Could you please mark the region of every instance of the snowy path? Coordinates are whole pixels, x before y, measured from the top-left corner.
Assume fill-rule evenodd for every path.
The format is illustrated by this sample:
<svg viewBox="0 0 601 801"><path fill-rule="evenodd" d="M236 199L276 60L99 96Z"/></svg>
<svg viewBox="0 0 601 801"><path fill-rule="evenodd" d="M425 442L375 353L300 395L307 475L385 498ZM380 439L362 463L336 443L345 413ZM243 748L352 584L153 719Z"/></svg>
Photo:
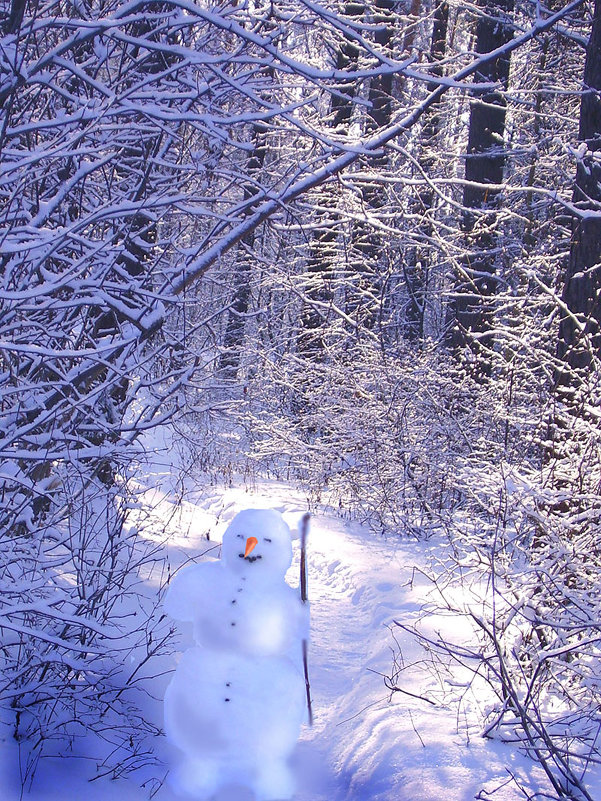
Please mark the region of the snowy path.
<svg viewBox="0 0 601 801"><path fill-rule="evenodd" d="M429 586L418 571L426 565L429 550L438 546L395 538L378 538L357 524L347 523L331 513L312 517L309 547L309 593L311 604L312 630L309 665L314 709L314 726L303 730L297 754L299 789L296 801L438 801L443 798L455 801L472 801L484 787L493 794L495 801L510 801L520 795L514 783L509 782L509 770L519 773L523 785L544 785L537 769L506 746L482 740L473 729L468 737L466 725L443 705L433 706L399 693L391 701L382 676L391 670L394 641L390 629L395 618L407 623L416 617L426 599ZM235 489L213 499L213 510L220 502L228 510L220 516L222 528L244 506L269 506L282 512L293 525L305 510L302 495L289 487L276 484L262 487L252 496ZM410 670L400 678L409 692L441 697L431 678ZM437 617L431 625L451 636L462 636L458 621ZM421 656L408 636L400 639L407 664ZM289 575L290 584L298 581L298 553ZM211 504L205 499L200 503L207 508Z"/></svg>
<svg viewBox="0 0 601 801"><path fill-rule="evenodd" d="M314 521L311 553L313 633L312 654L316 716L315 730L305 732L301 749L321 754L336 778L324 794L324 788L303 788L298 801L325 801L327 797L343 801L438 801L444 797L456 801L472 800L485 785L493 789L509 778L501 759L511 759L511 750L498 745L501 760L490 745L479 738L467 745L467 737L450 710L399 694L391 700L381 675L391 671L393 638L389 628L395 618L408 623L417 615L426 594L426 582L413 572L424 565L426 545L399 540L379 540L360 528L331 519ZM408 662L417 657L415 643L402 638L403 656ZM495 792L495 799L515 799L516 786ZM429 688L400 679L408 691L423 695Z"/></svg>
<svg viewBox="0 0 601 801"><path fill-rule="evenodd" d="M391 702L381 674L391 671L393 638L389 627L395 618L408 622L417 615L424 592L414 574L414 566L423 566L425 546L406 541L377 539L357 526L345 524L337 519L316 519L313 524L311 549L312 647L313 687L316 711L314 731L305 731L300 750L310 765L312 756L319 754L329 768L331 783L326 787L304 787L298 801L323 801L327 798L369 801L436 801L441 798L472 799L491 775L482 741L477 748L467 747L465 733L456 732L456 721L450 711L398 694ZM404 657L411 660L413 643L403 642ZM420 695L425 687L409 685L406 689Z"/></svg>
<svg viewBox="0 0 601 801"><path fill-rule="evenodd" d="M357 524L348 524L331 513L313 516L309 547L309 594L311 603L312 633L309 662L315 721L312 729L305 727L295 756L300 787L295 801L441 801L472 801L484 787L481 798L508 801L522 797L514 784L506 784L509 770L519 773L522 783L545 786L536 768L509 748L466 735L466 727L443 705L432 706L399 693L390 700L381 675L391 670L393 640L389 627L395 618L408 623L418 612L426 593L426 581L413 571L425 565L431 545L393 538L377 538ZM150 526L148 536L157 539L169 534L167 550L173 569L211 548L214 556L222 533L231 518L242 508L267 507L278 509L293 526L306 509L302 494L284 485L266 485L252 493L240 488L189 492L185 502L172 496L168 489L152 491L158 532L155 538ZM40 768L30 801L140 801L149 797L149 791L137 788L131 780L86 782L90 765L74 765L74 761L49 760ZM161 700L169 675L156 678L155 702L149 701L148 714L161 724ZM420 695L435 689L415 672L400 677L407 690ZM401 641L404 659L411 663L418 655L415 644L406 636ZM159 801L176 801L166 783L152 796ZM298 582L298 543L288 581ZM441 619L432 624L453 629L455 622ZM13 781L13 792L2 798L15 801L19 796ZM159 755L168 756L163 742L159 742ZM176 659L169 658L165 668L171 671ZM0 753L8 753L8 744Z"/></svg>

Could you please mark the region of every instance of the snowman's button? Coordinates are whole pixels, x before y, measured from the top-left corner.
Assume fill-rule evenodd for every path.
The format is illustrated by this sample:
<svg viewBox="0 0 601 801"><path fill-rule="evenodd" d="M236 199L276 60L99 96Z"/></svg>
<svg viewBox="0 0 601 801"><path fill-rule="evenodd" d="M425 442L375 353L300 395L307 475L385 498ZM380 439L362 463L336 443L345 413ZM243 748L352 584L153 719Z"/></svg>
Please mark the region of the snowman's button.
<svg viewBox="0 0 601 801"><path fill-rule="evenodd" d="M225 698L225 700L224 698L225 702L229 702L230 700L230 698Z"/></svg>
<svg viewBox="0 0 601 801"><path fill-rule="evenodd" d="M237 602L236 598L235 600L234 598L231 602L231 604L236 604Z"/></svg>
<svg viewBox="0 0 601 801"><path fill-rule="evenodd" d="M237 625L236 624L235 622L231 622L231 624L229 624L233 627Z"/></svg>

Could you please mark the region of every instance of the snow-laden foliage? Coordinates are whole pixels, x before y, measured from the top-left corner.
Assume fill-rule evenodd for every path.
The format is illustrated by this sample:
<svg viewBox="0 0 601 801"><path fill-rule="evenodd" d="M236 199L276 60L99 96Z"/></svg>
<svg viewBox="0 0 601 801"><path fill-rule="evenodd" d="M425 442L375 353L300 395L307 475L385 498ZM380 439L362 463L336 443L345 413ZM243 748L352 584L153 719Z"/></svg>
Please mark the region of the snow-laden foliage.
<svg viewBox="0 0 601 801"><path fill-rule="evenodd" d="M216 284L211 310L199 316L187 288L236 243L248 249L250 233L270 217L281 223L283 207L359 158L357 133L330 132L320 113L351 81L358 86L357 108L372 77L399 74L410 62L372 35L384 21L369 22L367 38L350 13L302 2L261 5L105 0L40 3L35 0L11 0L0 15L0 257L0 394L0 517L2 621L2 705L13 713L16 737L30 736L35 754L53 737L73 738L78 719L100 734L125 725L133 755L142 727L103 714L127 696L128 674L113 667L123 661L119 639L151 627L149 608L134 619L115 611L145 557L132 555L133 536L122 526L129 492L125 485L141 433L176 413L185 385L189 398L204 381L221 348L212 326L227 307L237 261L224 261L228 279ZM329 53L344 43L355 49L357 57L332 69ZM383 139L363 131L366 152L376 152ZM202 329L202 352L194 352L197 330ZM99 684L98 660L104 660L104 684ZM389 139L406 127L405 122L387 132Z"/></svg>
<svg viewBox="0 0 601 801"><path fill-rule="evenodd" d="M344 512L359 516L379 531L445 531L454 541L458 578L465 559L491 583L480 625L484 646L477 654L500 701L487 725L489 734L512 726L564 793L586 793L575 771L597 752L594 737L599 453L595 233L598 222L598 138L580 133L594 126L594 92L581 92L583 64L589 86L596 87L588 11L576 0L553 12L523 3L459 5L375 3L191 3L186 0L50 2L13 0L0 18L0 399L1 674L0 703L12 713L15 734L32 738L35 754L52 738L75 737L78 725L128 743L135 766L144 727L130 703L137 665L155 652L151 604L129 618L144 553L127 521L128 481L141 434L158 421L173 419L194 465L223 474L265 472L300 480L315 502L327 491ZM495 127L482 125L483 109L495 117Z"/></svg>
<svg viewBox="0 0 601 801"><path fill-rule="evenodd" d="M66 741L76 743L94 731L104 744L97 749L97 759L121 750L129 754L121 764L111 763L109 770L114 776L154 761L149 736L156 736L158 729L143 718L137 706L145 687L140 669L152 656L162 653L166 631L153 616L158 602L140 596L138 574L141 566L151 564L154 554L142 544L135 529L125 524L126 510L117 491L109 493L100 481L88 481L85 486L63 473L61 499L69 505L69 515L54 513L55 524L29 531L23 527L4 540L0 559L2 579L0 624L3 635L1 652L3 665L0 695L4 709L14 715L13 736L23 746L22 781L29 782L41 752L60 753Z"/></svg>
<svg viewBox="0 0 601 801"><path fill-rule="evenodd" d="M459 650L447 642L426 642L428 649L459 661L485 678L494 699L482 724L483 733L516 743L542 764L557 797L588 798L586 769L598 760L599 567L596 559L599 524L599 354L592 336L577 345L587 353L585 370L575 368L558 347L559 323L570 312L562 295L564 269L574 244L568 211L579 154L568 144L577 137L581 59L573 40L560 40L569 68L560 74L565 89L556 103L544 102L550 76L527 69L533 54L555 75L559 62L551 59L552 35L514 59L515 83L507 98L515 151L507 154L505 201L494 218L481 213L478 224L494 227L493 267L494 293L487 295L489 329L473 348L476 332L463 331L461 351L443 351L448 294L473 293L465 266L468 239L462 226L460 194L450 166L428 175L406 171L407 156L425 147L417 136L409 153L394 151L380 175L387 197L367 206L370 229L358 223L360 189L373 175L350 170L333 206L331 194L320 194L318 222L313 215L309 241L284 240L276 273L254 269L237 381L220 383L215 398L231 398L226 425L206 414L202 430L210 467L254 471L300 480L316 503L322 496L338 502L342 512L368 520L376 531L442 532L450 538L456 558L439 581L440 589L473 580L479 591L468 607L448 601L451 611L475 621L478 635L471 646ZM408 346L416 332L408 308L419 277L422 336L418 346ZM521 93L535 97L536 116L525 113ZM414 259L413 286L405 268ZM585 315L574 318L585 332ZM411 214L394 214L400 205Z"/></svg>

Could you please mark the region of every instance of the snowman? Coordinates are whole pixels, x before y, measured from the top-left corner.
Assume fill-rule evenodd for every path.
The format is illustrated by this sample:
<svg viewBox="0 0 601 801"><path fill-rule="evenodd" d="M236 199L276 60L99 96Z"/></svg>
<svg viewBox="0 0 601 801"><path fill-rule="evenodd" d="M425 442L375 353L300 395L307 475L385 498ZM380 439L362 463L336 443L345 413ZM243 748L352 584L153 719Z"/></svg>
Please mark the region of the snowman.
<svg viewBox="0 0 601 801"><path fill-rule="evenodd" d="M183 755L172 782L176 792L205 800L242 786L253 790L256 801L290 799L295 787L287 761L294 749L305 712L304 681L300 665L301 641L308 637L308 613L297 592L286 583L285 574L292 560L291 532L281 515L273 510L250 509L238 513L224 534L220 561L195 565L180 571L172 581L165 600L165 609L172 618L192 623L196 646L185 651L165 695L164 712L166 737Z"/></svg>

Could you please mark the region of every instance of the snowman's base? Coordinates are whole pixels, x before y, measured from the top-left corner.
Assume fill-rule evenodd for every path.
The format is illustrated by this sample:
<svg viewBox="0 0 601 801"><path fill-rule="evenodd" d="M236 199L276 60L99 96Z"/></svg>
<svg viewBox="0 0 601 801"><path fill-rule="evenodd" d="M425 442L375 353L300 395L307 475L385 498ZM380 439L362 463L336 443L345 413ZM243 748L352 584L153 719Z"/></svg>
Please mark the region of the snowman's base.
<svg viewBox="0 0 601 801"><path fill-rule="evenodd" d="M263 763L260 767L253 769L247 766L248 782L244 776L245 772L240 764L234 774L229 766L214 760L186 760L171 773L169 782L177 794L198 801L289 801L294 794L295 784L291 771L283 760L275 760Z"/></svg>
<svg viewBox="0 0 601 801"><path fill-rule="evenodd" d="M277 761L263 763L257 772L257 777L255 783L256 797L256 801L286 801L292 797L294 793L295 785L291 771L284 761L279 760Z"/></svg>
<svg viewBox="0 0 601 801"><path fill-rule="evenodd" d="M255 797L252 790L242 785L234 784L230 784L219 789L211 799L211 801L255 801Z"/></svg>

